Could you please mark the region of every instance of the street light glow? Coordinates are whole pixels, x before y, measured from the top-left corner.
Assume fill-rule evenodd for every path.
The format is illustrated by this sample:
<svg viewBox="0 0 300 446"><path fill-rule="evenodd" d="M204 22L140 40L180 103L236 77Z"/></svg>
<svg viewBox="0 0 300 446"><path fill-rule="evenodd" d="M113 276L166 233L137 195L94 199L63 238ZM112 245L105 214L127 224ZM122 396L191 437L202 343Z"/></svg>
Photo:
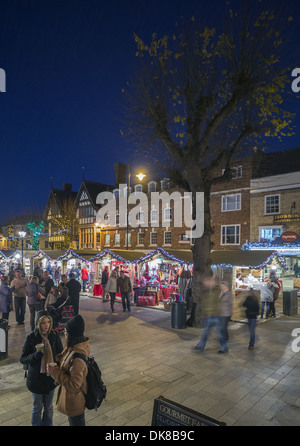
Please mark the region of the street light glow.
<svg viewBox="0 0 300 446"><path fill-rule="evenodd" d="M140 173L135 176L138 178L141 182L145 176L146 178L146 175L142 173Z"/></svg>

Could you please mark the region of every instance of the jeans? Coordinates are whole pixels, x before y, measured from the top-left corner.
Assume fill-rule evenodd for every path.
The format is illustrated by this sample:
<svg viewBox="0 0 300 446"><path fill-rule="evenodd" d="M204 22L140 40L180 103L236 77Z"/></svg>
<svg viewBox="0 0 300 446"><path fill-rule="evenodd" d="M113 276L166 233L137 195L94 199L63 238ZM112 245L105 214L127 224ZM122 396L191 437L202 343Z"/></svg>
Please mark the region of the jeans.
<svg viewBox="0 0 300 446"><path fill-rule="evenodd" d="M85 413L83 413L77 416L72 417L68 417L69 422L70 426L85 426Z"/></svg>
<svg viewBox="0 0 300 446"><path fill-rule="evenodd" d="M130 304L130 294L129 290L128 292L123 292L122 290L121 294L122 304L124 312L126 309L126 301L127 303L127 307L128 311L131 311Z"/></svg>
<svg viewBox="0 0 300 446"><path fill-rule="evenodd" d="M38 394L32 393L33 398L33 402L32 415L31 420L32 426L53 426L53 405L54 389L48 393L50 394ZM43 415L41 414L43 409Z"/></svg>
<svg viewBox="0 0 300 446"><path fill-rule="evenodd" d="M83 285L83 292L87 291L86 290L86 287L87 279L82 279Z"/></svg>
<svg viewBox="0 0 300 446"><path fill-rule="evenodd" d="M262 301L261 304L261 317L262 317L264 313L265 303L266 305L266 317L269 317L270 309L270 302L267 301L267 302Z"/></svg>
<svg viewBox="0 0 300 446"><path fill-rule="evenodd" d="M256 318L249 318L248 321L248 323L250 335L249 347L254 347L255 341L255 331L257 320Z"/></svg>
<svg viewBox="0 0 300 446"><path fill-rule="evenodd" d="M26 297L16 297L15 295L14 300L14 302L16 319L17 323L21 324L25 323L24 322L26 307Z"/></svg>
<svg viewBox="0 0 300 446"><path fill-rule="evenodd" d="M229 337L227 328L228 326L228 324L231 318L230 316L220 316L221 327L223 335L225 340L228 341Z"/></svg>
<svg viewBox="0 0 300 446"><path fill-rule="evenodd" d="M211 328L216 327L218 334L221 347L221 351L227 352L228 350L228 346L227 341L224 337L222 329L221 318L222 317L216 316L209 316L204 318L204 328L201 339L197 345L196 344L196 348L200 350L204 350L207 340L209 333L211 330Z"/></svg>
<svg viewBox="0 0 300 446"><path fill-rule="evenodd" d="M114 292L109 292L110 296L111 311L112 310L114 309L114 305L116 293Z"/></svg>

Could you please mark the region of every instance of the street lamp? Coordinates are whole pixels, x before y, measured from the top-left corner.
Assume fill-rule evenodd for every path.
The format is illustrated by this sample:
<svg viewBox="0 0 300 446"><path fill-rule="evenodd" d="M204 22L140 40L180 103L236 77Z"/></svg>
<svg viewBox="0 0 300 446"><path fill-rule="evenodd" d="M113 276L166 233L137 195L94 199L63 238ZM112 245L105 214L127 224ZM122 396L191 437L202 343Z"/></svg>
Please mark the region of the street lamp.
<svg viewBox="0 0 300 446"><path fill-rule="evenodd" d="M24 247L23 245L24 239L26 235L26 232L24 231L19 231L19 236L21 237L22 241L22 268L24 267L23 264L24 264L23 259L23 251Z"/></svg>
<svg viewBox="0 0 300 446"><path fill-rule="evenodd" d="M131 171L131 167L130 162L127 166L128 177L127 182L127 233L126 248L128 251L129 237L129 208L128 204L130 189ZM141 181L142 181L145 176L146 178L146 175L142 173L140 173L135 176Z"/></svg>

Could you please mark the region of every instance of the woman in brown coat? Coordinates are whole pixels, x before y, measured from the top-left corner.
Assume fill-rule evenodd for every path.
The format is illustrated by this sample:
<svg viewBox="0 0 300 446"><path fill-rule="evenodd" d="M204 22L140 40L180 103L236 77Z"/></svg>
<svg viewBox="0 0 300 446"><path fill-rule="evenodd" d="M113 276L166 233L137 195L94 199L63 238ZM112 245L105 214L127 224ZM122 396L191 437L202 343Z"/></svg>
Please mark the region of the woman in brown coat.
<svg viewBox="0 0 300 446"><path fill-rule="evenodd" d="M55 366L47 364L47 369L54 380L60 384L58 391L57 402L57 407L58 411L68 416L70 426L85 426L85 398L84 394L87 390L86 375L87 377L87 366L83 359L75 357L70 365L71 359L74 353L80 353L88 357L90 353L89 339L83 335L85 326L83 318L79 315L75 316L66 323L66 338L67 344L61 355L56 357L60 364Z"/></svg>

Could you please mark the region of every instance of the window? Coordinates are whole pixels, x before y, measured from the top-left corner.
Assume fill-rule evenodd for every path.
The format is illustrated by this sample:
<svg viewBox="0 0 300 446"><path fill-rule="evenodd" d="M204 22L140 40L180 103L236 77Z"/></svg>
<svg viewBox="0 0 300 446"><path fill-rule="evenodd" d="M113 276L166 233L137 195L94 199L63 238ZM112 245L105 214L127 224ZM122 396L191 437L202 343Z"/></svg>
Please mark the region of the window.
<svg viewBox="0 0 300 446"><path fill-rule="evenodd" d="M137 214L137 219L138 223L142 224L143 222L144 224L144 213L145 212L141 211Z"/></svg>
<svg viewBox="0 0 300 446"><path fill-rule="evenodd" d="M157 245L157 232L151 232L150 235L150 244L153 245Z"/></svg>
<svg viewBox="0 0 300 446"><path fill-rule="evenodd" d="M170 180L167 178L163 178L165 179L161 180L161 189L162 191L170 188Z"/></svg>
<svg viewBox="0 0 300 446"><path fill-rule="evenodd" d="M142 193L143 191L143 186L139 184L135 186L135 191L136 195L138 193Z"/></svg>
<svg viewBox="0 0 300 446"><path fill-rule="evenodd" d="M230 211L241 210L241 194L234 194L230 195L222 196L222 212Z"/></svg>
<svg viewBox="0 0 300 446"><path fill-rule="evenodd" d="M242 166L237 166L239 167L231 167L232 173L232 179L235 179L242 178ZM222 169L222 175L224 174L225 170L226 169Z"/></svg>
<svg viewBox="0 0 300 446"><path fill-rule="evenodd" d="M170 221L172 218L172 209L170 208L166 208L164 211L164 221Z"/></svg>
<svg viewBox="0 0 300 446"><path fill-rule="evenodd" d="M125 237L125 246L131 246L131 233L129 233L127 234L126 232ZM127 242L127 235L128 237L128 245Z"/></svg>
<svg viewBox="0 0 300 446"><path fill-rule="evenodd" d="M105 244L106 246L110 245L110 234L105 234Z"/></svg>
<svg viewBox="0 0 300 446"><path fill-rule="evenodd" d="M151 210L150 217L151 219L151 223L157 223L158 221L158 211L156 209L152 209L154 210Z"/></svg>
<svg viewBox="0 0 300 446"><path fill-rule="evenodd" d="M119 199L120 195L120 193L119 189L115 189L113 192L114 199Z"/></svg>
<svg viewBox="0 0 300 446"><path fill-rule="evenodd" d="M117 233L115 235L115 245L118 245L119 247L120 243L120 235L121 234Z"/></svg>
<svg viewBox="0 0 300 446"><path fill-rule="evenodd" d="M155 192L156 192L156 183L157 182L153 181L149 183L148 184L148 193Z"/></svg>
<svg viewBox="0 0 300 446"><path fill-rule="evenodd" d="M165 231L164 234L164 244L167 245L171 245L171 231Z"/></svg>
<svg viewBox="0 0 300 446"><path fill-rule="evenodd" d="M116 226L119 225L120 221L120 215L118 214L116 214L115 218L115 222Z"/></svg>
<svg viewBox="0 0 300 446"><path fill-rule="evenodd" d="M240 225L227 225L221 227L221 243L222 245L231 244L240 244Z"/></svg>
<svg viewBox="0 0 300 446"><path fill-rule="evenodd" d="M280 212L280 196L278 195L274 195L270 196L266 196L265 199L265 214L275 214Z"/></svg>
<svg viewBox="0 0 300 446"><path fill-rule="evenodd" d="M277 227L279 226L275 227L269 227L259 228L259 240L261 243L273 241L274 240L281 235L282 231L282 227Z"/></svg>
<svg viewBox="0 0 300 446"><path fill-rule="evenodd" d="M141 232L139 233L138 234L138 245L144 245L144 236L145 234Z"/></svg>
<svg viewBox="0 0 300 446"><path fill-rule="evenodd" d="M190 235L182 234L180 234L179 238L179 242L184 243L189 243L190 241Z"/></svg>

